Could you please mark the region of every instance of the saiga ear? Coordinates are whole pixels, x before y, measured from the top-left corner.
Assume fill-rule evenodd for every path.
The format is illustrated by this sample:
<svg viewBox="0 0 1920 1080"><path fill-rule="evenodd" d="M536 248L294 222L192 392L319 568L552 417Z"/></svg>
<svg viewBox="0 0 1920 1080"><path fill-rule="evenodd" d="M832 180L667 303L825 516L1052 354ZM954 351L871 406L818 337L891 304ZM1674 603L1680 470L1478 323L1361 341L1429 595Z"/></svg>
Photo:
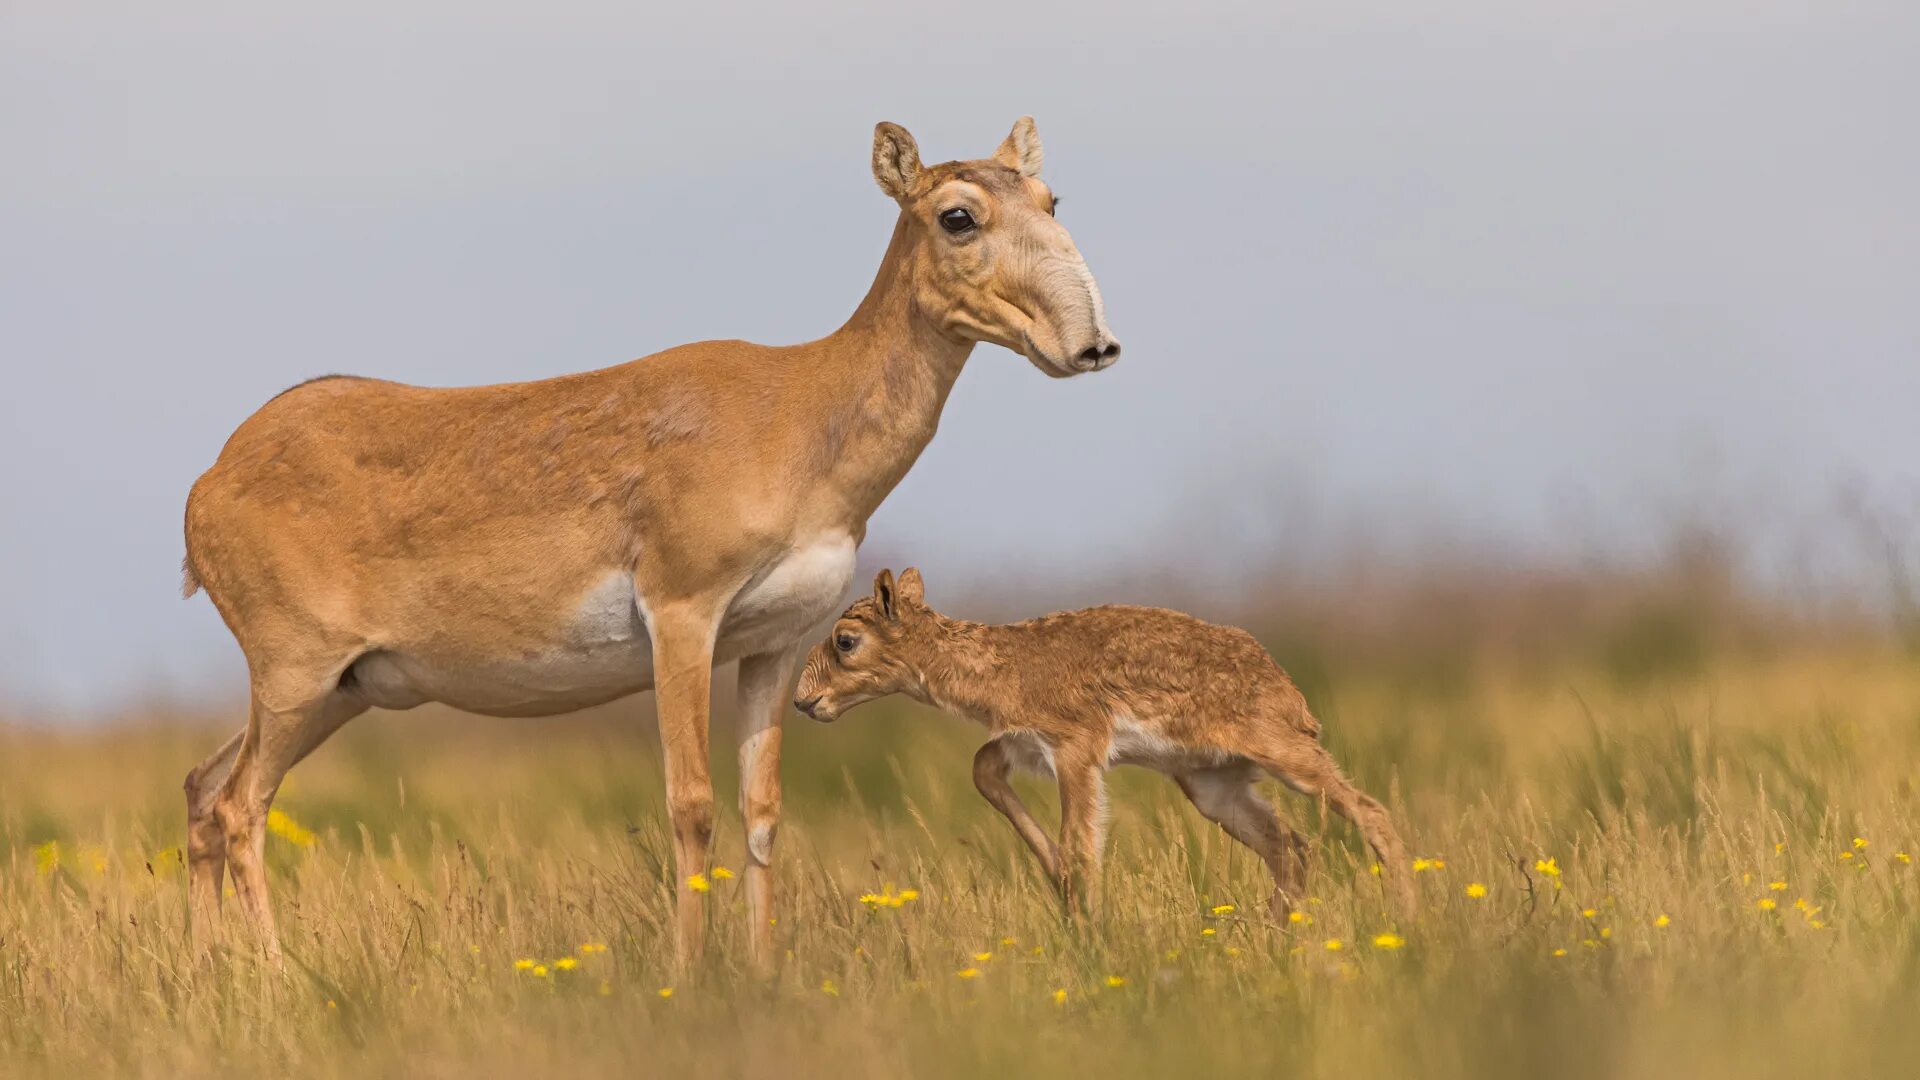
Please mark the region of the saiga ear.
<svg viewBox="0 0 1920 1080"><path fill-rule="evenodd" d="M875 129L872 166L875 178L881 189L895 200L904 202L914 190L920 178L922 168L916 141L904 128L891 122L880 122Z"/></svg>
<svg viewBox="0 0 1920 1080"><path fill-rule="evenodd" d="M909 567L903 571L899 578L897 592L898 601L924 607L924 583L921 573L915 568Z"/></svg>
<svg viewBox="0 0 1920 1080"><path fill-rule="evenodd" d="M1023 116L1014 125L1011 132L995 152L994 160L1029 177L1037 176L1041 172L1043 163L1043 150L1034 120L1031 116Z"/></svg>
<svg viewBox="0 0 1920 1080"><path fill-rule="evenodd" d="M876 577L874 585L874 599L884 616L890 620L896 618L895 597L895 585L892 572L884 568Z"/></svg>

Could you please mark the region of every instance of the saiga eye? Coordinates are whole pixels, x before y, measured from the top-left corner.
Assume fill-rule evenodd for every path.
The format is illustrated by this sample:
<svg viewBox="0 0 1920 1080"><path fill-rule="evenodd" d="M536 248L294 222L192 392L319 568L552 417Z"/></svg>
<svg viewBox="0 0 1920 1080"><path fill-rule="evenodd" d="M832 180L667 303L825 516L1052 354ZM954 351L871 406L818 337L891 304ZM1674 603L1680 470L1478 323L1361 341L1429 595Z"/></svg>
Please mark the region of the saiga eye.
<svg viewBox="0 0 1920 1080"><path fill-rule="evenodd" d="M852 635L846 634L841 634L836 637L835 644L837 649L843 653L849 653L855 646L856 640Z"/></svg>
<svg viewBox="0 0 1920 1080"><path fill-rule="evenodd" d="M958 234L974 228L976 223L970 212L963 208L956 207L943 212L939 216L940 223L948 232Z"/></svg>

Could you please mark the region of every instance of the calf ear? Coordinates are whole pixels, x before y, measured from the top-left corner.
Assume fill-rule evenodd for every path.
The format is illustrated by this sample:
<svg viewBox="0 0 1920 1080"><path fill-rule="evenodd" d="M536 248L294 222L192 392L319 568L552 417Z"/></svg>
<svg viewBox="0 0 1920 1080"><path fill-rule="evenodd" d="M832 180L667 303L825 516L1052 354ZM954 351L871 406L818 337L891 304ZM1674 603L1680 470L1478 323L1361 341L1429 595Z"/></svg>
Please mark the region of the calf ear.
<svg viewBox="0 0 1920 1080"><path fill-rule="evenodd" d="M876 577L874 585L874 599L884 617L890 620L896 618L894 577L889 569L883 569Z"/></svg>
<svg viewBox="0 0 1920 1080"><path fill-rule="evenodd" d="M910 567L902 571L898 583L898 596L901 601L918 606L924 606L924 584L921 573L915 568Z"/></svg>

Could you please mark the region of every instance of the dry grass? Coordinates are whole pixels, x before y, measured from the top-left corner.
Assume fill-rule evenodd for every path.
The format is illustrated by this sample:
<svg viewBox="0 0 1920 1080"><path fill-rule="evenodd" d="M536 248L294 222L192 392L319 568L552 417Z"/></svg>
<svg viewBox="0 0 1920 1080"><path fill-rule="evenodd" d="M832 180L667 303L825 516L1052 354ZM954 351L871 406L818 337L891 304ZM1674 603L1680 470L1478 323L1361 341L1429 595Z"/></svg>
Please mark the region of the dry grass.
<svg viewBox="0 0 1920 1080"><path fill-rule="evenodd" d="M1920 1046L1920 946L1914 919L1920 869L1895 853L1920 852L1912 784L1920 750L1920 672L1909 657L1852 646L1840 655L1804 648L1629 678L1603 665L1447 681L1324 678L1308 682L1337 754L1400 815L1415 853L1445 865L1416 874L1426 911L1415 925L1390 924L1357 837L1301 800L1283 796L1283 809L1320 838L1307 923L1273 928L1261 920L1262 871L1151 776L1118 774L1104 913L1094 926L1067 928L1022 851L968 784L972 729L904 707L868 706L834 728L789 724L787 823L779 847L785 963L772 985L746 975L740 883L715 875L710 962L691 978L672 974L666 856L656 755L643 726L616 713L521 724L428 715L366 717L296 772L279 805L314 841L271 840L272 873L290 960L281 972L238 952L197 961L186 943L179 779L224 731L167 722L63 733L0 730L0 1072L27 1075L247 1073L471 1075L593 1073L885 1076L1245 1073L1278 1069L1351 1077L1907 1074ZM738 822L726 822L716 864L739 867ZM730 780L728 740L718 736L716 772ZM915 888L898 907L860 897Z"/></svg>

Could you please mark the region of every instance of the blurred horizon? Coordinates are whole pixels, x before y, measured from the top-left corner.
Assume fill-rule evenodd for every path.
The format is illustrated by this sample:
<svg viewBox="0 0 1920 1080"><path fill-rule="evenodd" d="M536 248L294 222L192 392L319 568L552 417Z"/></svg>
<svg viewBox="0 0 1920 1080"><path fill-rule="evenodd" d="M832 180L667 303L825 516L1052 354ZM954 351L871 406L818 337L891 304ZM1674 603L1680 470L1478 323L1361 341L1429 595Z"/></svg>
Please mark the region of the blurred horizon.
<svg viewBox="0 0 1920 1080"><path fill-rule="evenodd" d="M1734 608L1904 632L1920 561L1920 143L1900 135L1920 94L1920 9L1892 4L1625 3L1591 11L1484 0L1433 13L1365 3L1110 8L1099 19L990 2L931 34L915 14L848 2L743 16L563 3L534 18L507 4L337 5L326 13L12 5L0 14L0 350L14 383L0 414L0 721L101 717L152 703L230 702L245 692L239 653L207 602L177 598L185 492L241 419L286 385L334 370L444 386L528 379L605 366L705 337L800 342L837 327L867 288L895 212L867 171L872 123L904 123L929 161L987 155L1018 115L1036 116L1065 220L1099 280L1126 354L1112 371L1056 384L997 347L976 350L931 447L871 523L854 589L883 566L921 565L936 603L985 618L1121 600L1186 604L1207 617L1261 621L1284 639L1310 629L1359 650L1343 618L1425 625L1413 611L1532 608L1614 634L1597 596L1739 596ZM1501 615L1534 637L1552 618ZM1685 575L1715 565L1718 586Z"/></svg>

